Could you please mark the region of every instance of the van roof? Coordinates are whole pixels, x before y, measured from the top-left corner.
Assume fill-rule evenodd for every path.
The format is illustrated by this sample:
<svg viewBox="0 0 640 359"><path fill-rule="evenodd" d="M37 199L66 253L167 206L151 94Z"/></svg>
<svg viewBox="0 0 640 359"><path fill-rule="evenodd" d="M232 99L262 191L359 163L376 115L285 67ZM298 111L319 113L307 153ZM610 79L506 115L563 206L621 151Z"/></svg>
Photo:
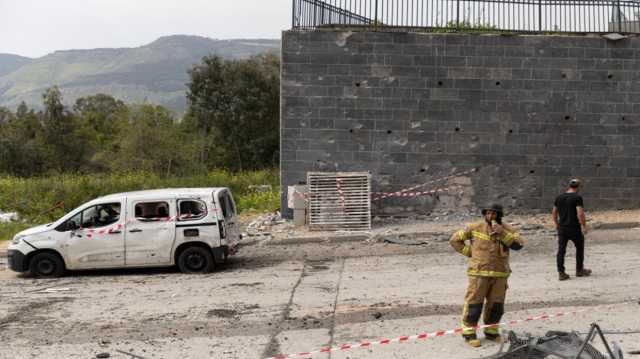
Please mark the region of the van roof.
<svg viewBox="0 0 640 359"><path fill-rule="evenodd" d="M118 193L111 194L101 197L95 199L90 202L99 201L103 201L113 199L115 200L124 197L131 198L150 197L154 196L158 197L163 196L169 197L192 196L208 196L215 192L227 189L226 187L206 187L204 188L176 188L158 189L137 191Z"/></svg>

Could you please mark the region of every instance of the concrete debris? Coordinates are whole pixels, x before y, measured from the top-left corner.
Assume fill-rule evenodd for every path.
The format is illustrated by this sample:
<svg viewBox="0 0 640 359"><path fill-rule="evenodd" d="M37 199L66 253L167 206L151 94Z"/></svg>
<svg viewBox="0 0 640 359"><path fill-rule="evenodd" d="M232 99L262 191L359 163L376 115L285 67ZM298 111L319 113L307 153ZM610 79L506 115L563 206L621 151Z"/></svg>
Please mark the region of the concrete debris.
<svg viewBox="0 0 640 359"><path fill-rule="evenodd" d="M271 237L273 227L279 224L286 223L281 217L280 212L276 212L274 213L269 213L261 216L251 222L246 226L245 233L243 233L243 237Z"/></svg>
<svg viewBox="0 0 640 359"><path fill-rule="evenodd" d="M402 238L402 236L393 236L391 237L384 238L381 240L385 243L388 243L406 245L424 245L429 243L428 241L420 240L415 240Z"/></svg>
<svg viewBox="0 0 640 359"><path fill-rule="evenodd" d="M111 341L107 339L102 339L99 341L99 345L102 346L107 346L111 344Z"/></svg>
<svg viewBox="0 0 640 359"><path fill-rule="evenodd" d="M129 356L134 359L146 359L146 358L129 352L121 350L115 350L118 352ZM133 349L129 349L132 351L133 351Z"/></svg>
<svg viewBox="0 0 640 359"><path fill-rule="evenodd" d="M522 358L533 359L556 358L595 359L623 359L623 352L614 341L611 346L607 342L603 333L597 323L592 323L589 331L584 339L576 332L549 331L544 337L534 337L529 335L519 336L513 331L508 332L508 342L509 348L504 352L504 342L496 355L484 359L518 359ZM605 355L597 349L591 344L597 335L599 336L606 351Z"/></svg>

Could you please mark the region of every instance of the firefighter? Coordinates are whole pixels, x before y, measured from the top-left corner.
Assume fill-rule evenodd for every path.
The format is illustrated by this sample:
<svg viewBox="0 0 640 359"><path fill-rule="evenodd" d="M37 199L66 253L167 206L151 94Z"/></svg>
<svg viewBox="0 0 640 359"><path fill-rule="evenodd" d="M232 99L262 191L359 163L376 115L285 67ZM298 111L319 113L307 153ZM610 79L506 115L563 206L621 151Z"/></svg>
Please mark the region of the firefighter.
<svg viewBox="0 0 640 359"><path fill-rule="evenodd" d="M476 334L476 328L482 314L485 325L497 324L484 329L485 338L497 342L501 341L498 324L504 312L504 304L507 287L507 279L511 271L509 265L509 249L519 250L524 246L518 232L512 227L501 222L504 214L503 207L497 203L482 209L483 220L469 225L463 230L459 230L451 236L450 243L455 250L469 258L467 271L469 282L464 304L462 322L463 331L462 335L466 342L473 347L479 347L481 343Z"/></svg>

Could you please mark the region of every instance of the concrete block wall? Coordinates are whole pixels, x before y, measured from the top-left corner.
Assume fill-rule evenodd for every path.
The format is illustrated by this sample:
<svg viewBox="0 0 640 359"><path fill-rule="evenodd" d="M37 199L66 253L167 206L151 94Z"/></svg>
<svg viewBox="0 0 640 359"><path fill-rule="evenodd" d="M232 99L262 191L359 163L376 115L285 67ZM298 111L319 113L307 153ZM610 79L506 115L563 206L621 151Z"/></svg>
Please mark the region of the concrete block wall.
<svg viewBox="0 0 640 359"><path fill-rule="evenodd" d="M394 191L460 171L477 168L478 172L440 184L459 184L465 188L448 195L385 199L375 203L374 210L380 213L427 213L437 208L473 208L488 202L499 201L512 210L549 210L570 176L584 179L585 204L588 209L638 208L640 204L640 39L630 38L613 42L597 36L576 36L445 34L321 30L310 32L283 32L281 112L281 177L283 188L305 180L306 171L368 171L372 173L374 191Z"/></svg>

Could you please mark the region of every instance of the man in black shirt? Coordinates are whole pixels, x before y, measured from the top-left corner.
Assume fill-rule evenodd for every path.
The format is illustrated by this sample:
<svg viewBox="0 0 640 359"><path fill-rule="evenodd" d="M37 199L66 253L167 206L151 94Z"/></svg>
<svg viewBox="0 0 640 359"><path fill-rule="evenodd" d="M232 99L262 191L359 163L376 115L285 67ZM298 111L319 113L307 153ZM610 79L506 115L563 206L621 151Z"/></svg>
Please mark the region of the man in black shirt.
<svg viewBox="0 0 640 359"><path fill-rule="evenodd" d="M567 244L569 240L573 241L576 248L576 276L580 277L584 276L588 276L592 273L590 269L585 269L583 264L584 260L584 236L587 232L586 222L583 205L583 199L578 193L580 189L581 183L579 179L572 179L569 183L569 187L566 192L558 196L555 201L552 213L553 220L556 225L558 236L557 269L559 273L559 280L563 281L571 278L566 274L564 264Z"/></svg>

